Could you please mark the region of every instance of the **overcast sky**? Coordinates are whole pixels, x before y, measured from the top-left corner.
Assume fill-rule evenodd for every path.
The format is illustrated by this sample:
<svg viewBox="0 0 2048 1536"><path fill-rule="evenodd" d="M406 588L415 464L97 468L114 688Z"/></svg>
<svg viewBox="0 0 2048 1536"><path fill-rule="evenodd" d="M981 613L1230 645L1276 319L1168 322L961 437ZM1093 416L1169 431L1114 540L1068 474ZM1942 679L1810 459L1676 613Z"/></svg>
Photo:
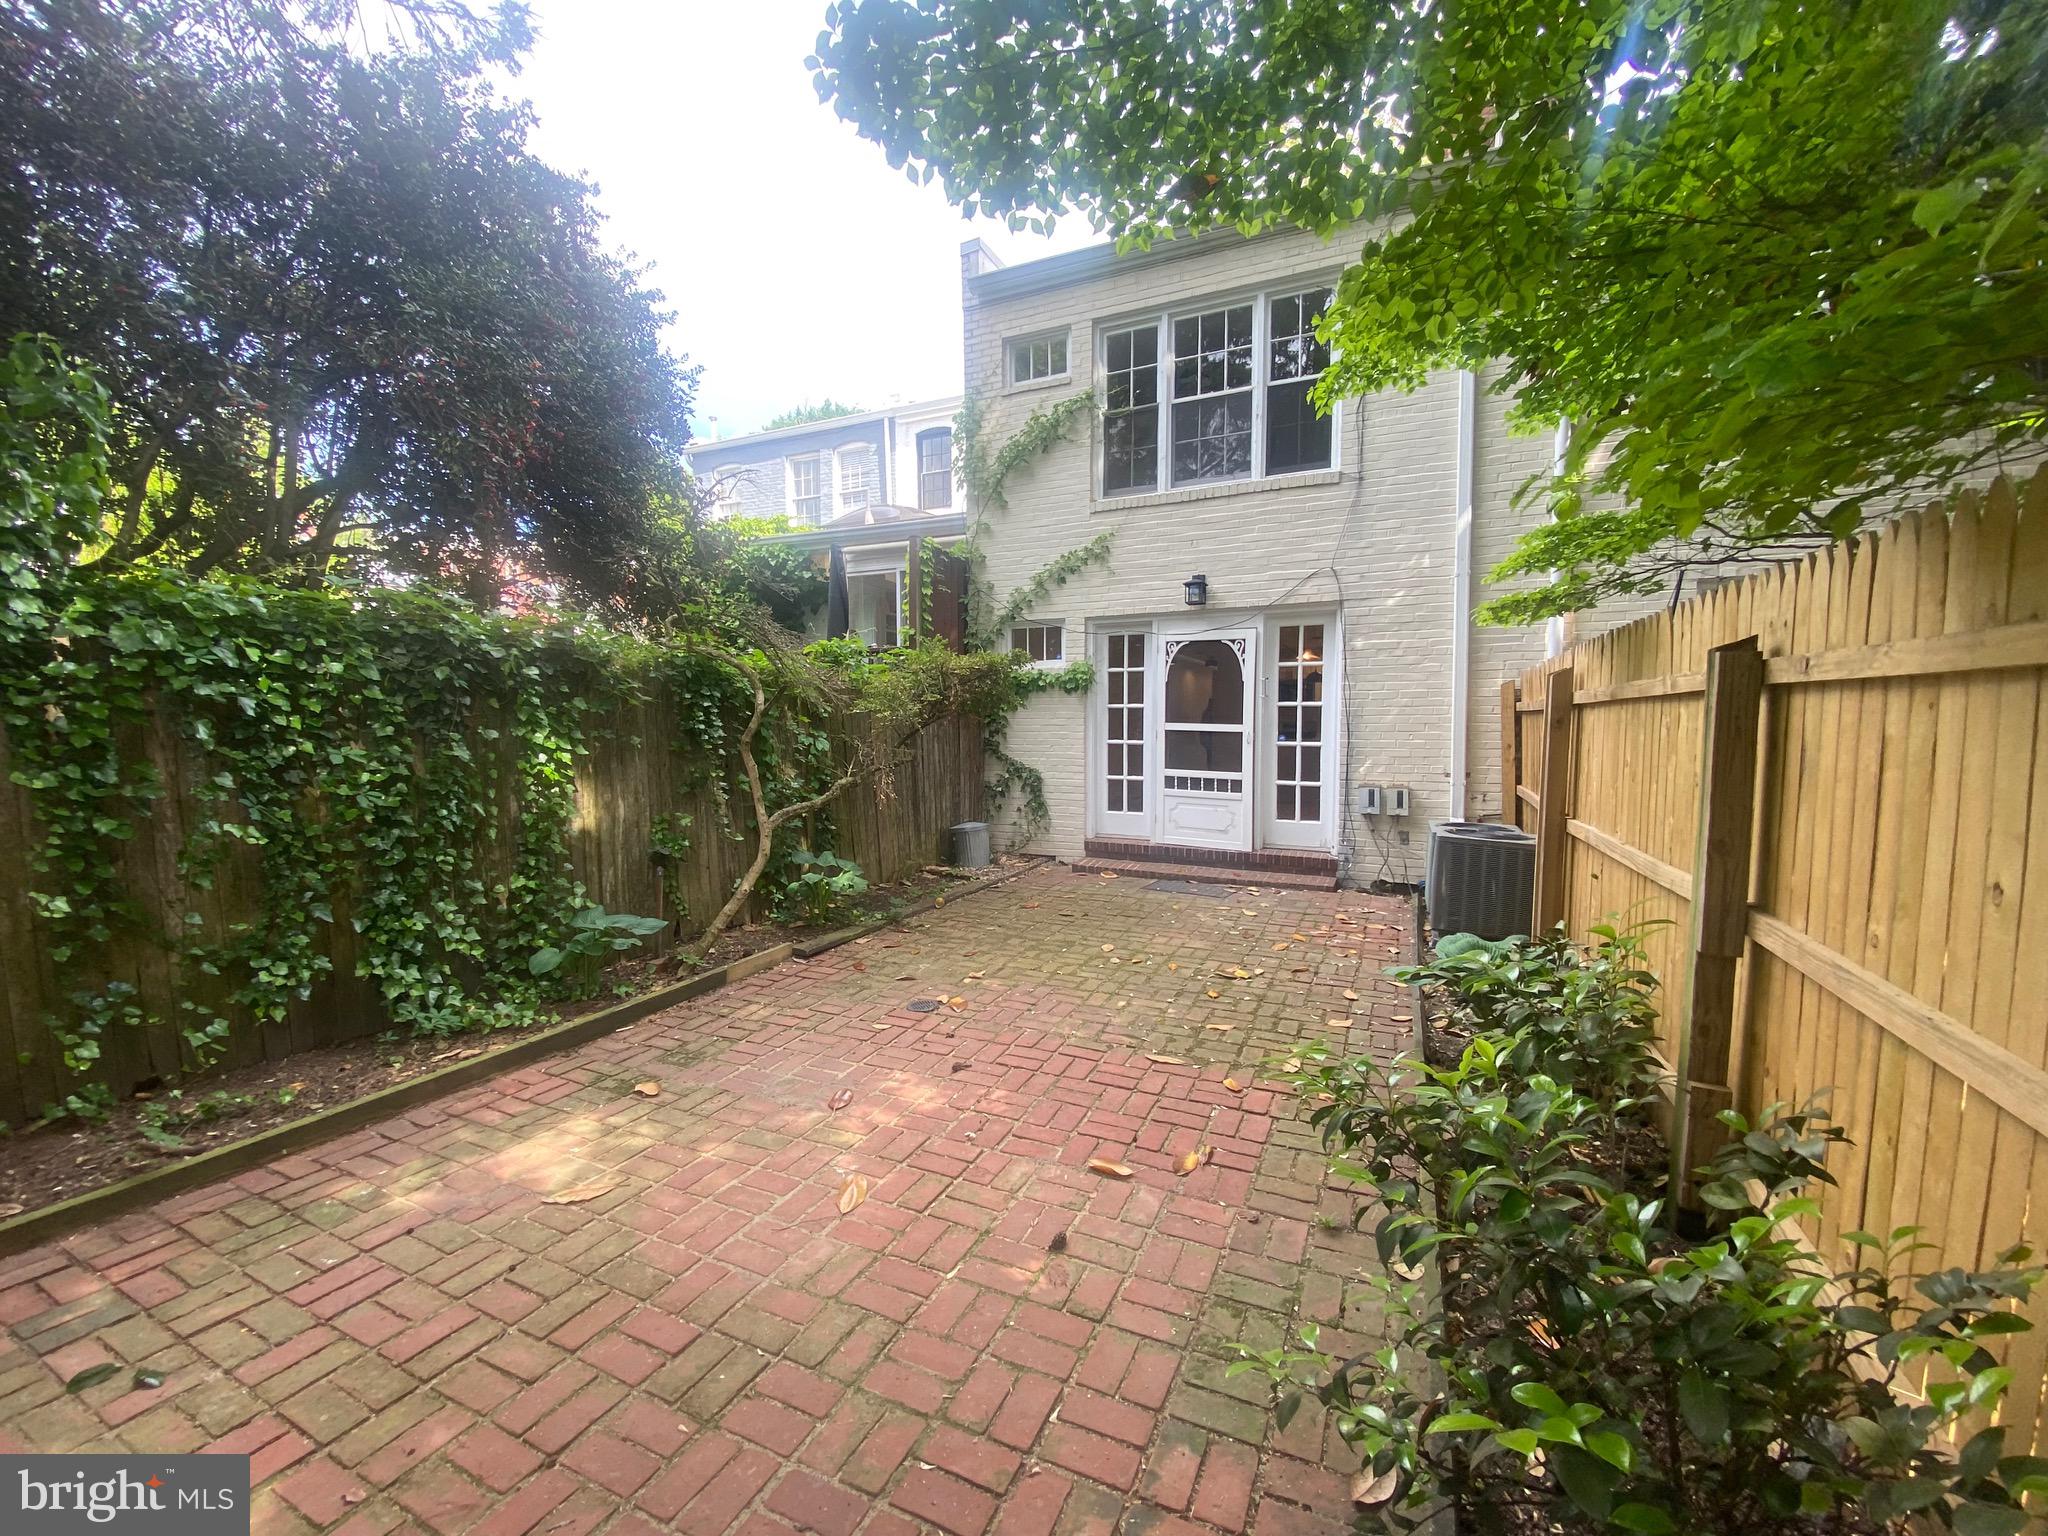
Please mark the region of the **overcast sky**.
<svg viewBox="0 0 2048 1536"><path fill-rule="evenodd" d="M673 311L670 347L701 366L695 430L704 438L746 432L789 406L830 398L867 407L958 393L961 376L958 247L977 233L1008 263L1095 242L1083 221L1068 221L1049 240L958 216L936 185L915 187L818 99L803 62L815 46L825 0L536 0L537 47L511 89L527 95L539 115L535 146L550 163L595 179L613 242L648 262Z"/></svg>

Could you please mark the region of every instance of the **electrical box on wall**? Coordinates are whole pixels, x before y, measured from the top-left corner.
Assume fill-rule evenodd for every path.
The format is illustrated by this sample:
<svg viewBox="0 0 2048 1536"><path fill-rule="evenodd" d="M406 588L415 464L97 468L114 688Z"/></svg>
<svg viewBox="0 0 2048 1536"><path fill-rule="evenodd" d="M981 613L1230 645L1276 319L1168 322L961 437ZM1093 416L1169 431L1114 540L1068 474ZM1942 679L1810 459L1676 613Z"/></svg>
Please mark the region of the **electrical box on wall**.
<svg viewBox="0 0 2048 1536"><path fill-rule="evenodd" d="M1385 813L1391 817L1404 818L1410 814L1409 789L1405 786L1385 786L1384 791Z"/></svg>
<svg viewBox="0 0 2048 1536"><path fill-rule="evenodd" d="M1381 814L1382 800L1380 787L1376 785L1359 786L1357 793L1357 812L1363 816L1376 816Z"/></svg>

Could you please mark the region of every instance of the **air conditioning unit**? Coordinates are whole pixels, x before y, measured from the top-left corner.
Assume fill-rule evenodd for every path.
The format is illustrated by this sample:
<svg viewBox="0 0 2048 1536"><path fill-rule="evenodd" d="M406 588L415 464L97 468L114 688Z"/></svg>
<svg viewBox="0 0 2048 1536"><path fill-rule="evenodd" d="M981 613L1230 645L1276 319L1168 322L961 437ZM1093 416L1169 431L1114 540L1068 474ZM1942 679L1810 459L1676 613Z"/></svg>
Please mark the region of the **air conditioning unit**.
<svg viewBox="0 0 2048 1536"><path fill-rule="evenodd" d="M1490 940L1529 933L1532 921L1536 846L1535 837L1506 824L1460 821L1431 823L1426 878L1427 911L1431 927L1439 933L1470 932Z"/></svg>

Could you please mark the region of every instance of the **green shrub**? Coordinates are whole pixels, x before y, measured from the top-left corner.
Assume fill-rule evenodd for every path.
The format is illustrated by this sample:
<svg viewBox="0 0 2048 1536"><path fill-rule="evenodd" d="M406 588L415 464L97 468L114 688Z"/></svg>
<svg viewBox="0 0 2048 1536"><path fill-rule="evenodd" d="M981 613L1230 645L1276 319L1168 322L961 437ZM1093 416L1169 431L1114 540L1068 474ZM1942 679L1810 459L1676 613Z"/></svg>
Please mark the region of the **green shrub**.
<svg viewBox="0 0 2048 1536"><path fill-rule="evenodd" d="M858 863L832 853L800 849L792 855L791 864L795 871L776 894L774 906L778 919L804 926L820 926L830 922L869 888Z"/></svg>
<svg viewBox="0 0 2048 1536"><path fill-rule="evenodd" d="M570 964L579 974L579 984L586 984L593 978L597 965L616 953L632 949L668 926L666 919L608 912L600 905L585 905L571 917L569 932L556 944L540 948L529 959L529 971L536 977L549 975Z"/></svg>
<svg viewBox="0 0 2048 1536"><path fill-rule="evenodd" d="M1993 1272L1926 1274L1909 1294L1892 1278L1915 1249L1914 1229L1846 1235L1855 1259L1833 1268L1787 1231L1817 1207L1798 1192L1827 1177L1821 1161L1843 1134L1815 1110L1769 1113L1761 1127L1724 1115L1734 1137L1701 1178L1719 1225L1704 1241L1680 1237L1662 1200L1615 1174L1611 1130L1646 1122L1639 1086L1655 1078L1643 1009L1651 983L1611 932L1588 954L1569 954L1560 938L1453 946L1414 976L1441 984L1475 1033L1457 1063L1337 1061L1315 1048L1291 1076L1307 1096L1326 1098L1311 1115L1340 1175L1362 1186L1361 1223L1375 1216L1392 1334L1382 1347L1339 1361L1305 1328L1298 1348L1251 1353L1231 1368L1273 1378L1286 1414L1307 1394L1319 1398L1371 1469L1370 1518L1384 1530L1411 1529L1433 1498L1453 1497L1480 1529L1518 1529L1525 1516L1578 1529L1670 1533L1872 1529L1914 1513L1969 1536L2011 1536L2026 1525L2021 1500L2048 1491L2048 1460L2005 1453L2003 1427L1983 1429L1951 1448L1959 1420L1991 1409L2010 1378L1982 1342L2029 1326L2014 1310L2042 1274L2015 1248ZM1903 1375L1932 1365L1923 1396L1907 1391ZM1442 1264L1442 1290L1421 1283L1428 1259ZM1567 1070L1586 1070L1598 1093L1583 1092Z"/></svg>

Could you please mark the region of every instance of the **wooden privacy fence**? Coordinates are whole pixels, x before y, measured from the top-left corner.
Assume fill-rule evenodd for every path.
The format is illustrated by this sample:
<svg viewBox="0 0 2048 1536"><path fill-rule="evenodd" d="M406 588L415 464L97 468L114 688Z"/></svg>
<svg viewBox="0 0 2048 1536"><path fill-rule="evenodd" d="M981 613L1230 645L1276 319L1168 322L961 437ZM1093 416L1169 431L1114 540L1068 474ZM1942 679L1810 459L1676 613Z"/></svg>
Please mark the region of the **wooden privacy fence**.
<svg viewBox="0 0 2048 1536"><path fill-rule="evenodd" d="M1504 804L1538 837L1537 924L1662 921L1647 934L1652 966L1664 979L1659 1046L1676 1075L1671 1139L1690 1165L1714 1150L1714 1112L1824 1099L1854 1144L1836 1151L1809 1236L1832 1257L1844 1233L1918 1225L1932 1249L1914 1258L1915 1270L1987 1266L2015 1242L2048 1240L2048 469L2017 491L2005 480L1784 568L1730 585L1575 648L1503 687ZM2012 1336L2008 1454L2047 1441L2048 1292L2035 1295L2034 1332Z"/></svg>
<svg viewBox="0 0 2048 1536"><path fill-rule="evenodd" d="M151 1024L111 1029L104 1043L105 1080L119 1089L180 1070L177 1022L181 997L211 987L203 1002L217 1004L224 984L178 970L166 945L149 935L177 932L190 912L212 933L261 918L261 869L253 857L230 859L209 888L182 879L177 860L196 819L207 814L192 788L212 771L159 716L144 745L165 787L121 853L123 881L143 920L88 969L54 966L27 897L35 826L27 792L8 782L6 736L0 732L0 1120L15 1124L35 1118L60 1092L60 1071L46 1019L68 995L126 981ZM687 815L689 847L675 874L690 926L708 921L744 869L755 846L742 788L733 788L730 821L704 778L704 758L669 746L682 738L668 700L659 693L591 723L589 753L576 765L575 814L567 839L573 870L593 901L612 911L675 917L674 904L651 842L657 816ZM858 862L872 882L889 883L947 856L948 828L982 813L984 728L972 718L951 718L928 726L911 742L885 793L863 781L828 806L835 851ZM332 971L278 1023L238 1022L225 1064L247 1065L390 1028L374 981L356 976L356 947L344 891L321 932ZM501 781L499 835L481 858L495 868L510 856L520 807L508 773ZM852 734L866 725L843 719L828 725L836 761L850 762Z"/></svg>

